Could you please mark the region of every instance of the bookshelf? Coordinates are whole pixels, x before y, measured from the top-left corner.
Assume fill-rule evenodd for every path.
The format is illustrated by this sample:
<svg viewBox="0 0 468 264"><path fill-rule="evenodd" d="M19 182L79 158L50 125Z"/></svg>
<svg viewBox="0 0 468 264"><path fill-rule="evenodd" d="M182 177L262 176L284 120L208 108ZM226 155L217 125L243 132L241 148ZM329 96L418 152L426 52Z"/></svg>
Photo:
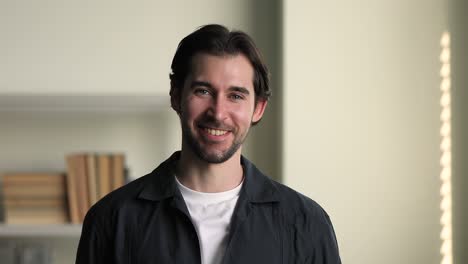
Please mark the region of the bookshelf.
<svg viewBox="0 0 468 264"><path fill-rule="evenodd" d="M0 172L22 171L65 171L65 164L63 160L66 154L77 152L125 152L130 168L130 178L135 178L145 174L157 165L155 161L160 161L164 159L179 147L180 132L178 119L170 107L168 95L153 94L23 94L0 93L0 123L2 127L0 134Z"/></svg>
<svg viewBox="0 0 468 264"><path fill-rule="evenodd" d="M15 237L15 238L26 237L40 237L45 238L49 237L64 238L74 238L78 239L80 235L82 226L73 224L55 225L14 225L0 224L0 238Z"/></svg>
<svg viewBox="0 0 468 264"><path fill-rule="evenodd" d="M124 152L130 180L134 179L151 171L163 160L179 147L180 142L179 120L170 107L168 95L151 94L11 94L0 94L0 146L0 173L20 171L66 172L65 155L77 152ZM52 248L54 264L73 263L81 231L81 225L67 224L15 225L0 223L0 244L18 245L39 244Z"/></svg>
<svg viewBox="0 0 468 264"><path fill-rule="evenodd" d="M103 94L0 94L0 112L31 112L35 111L48 112L66 112L70 113L75 112L101 113L106 112L118 112L123 113L127 112L140 113L154 113L160 110L169 108L169 97L164 95L146 94L113 94L109 95Z"/></svg>

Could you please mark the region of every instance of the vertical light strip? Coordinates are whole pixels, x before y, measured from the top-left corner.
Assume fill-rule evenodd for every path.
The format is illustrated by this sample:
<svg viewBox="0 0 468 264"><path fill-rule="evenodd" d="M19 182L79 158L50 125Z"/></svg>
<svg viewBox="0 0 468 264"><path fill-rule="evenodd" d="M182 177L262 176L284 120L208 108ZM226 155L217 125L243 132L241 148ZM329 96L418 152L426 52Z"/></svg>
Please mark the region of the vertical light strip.
<svg viewBox="0 0 468 264"><path fill-rule="evenodd" d="M441 143L440 147L442 155L440 161L441 167L441 172L440 176L441 182L441 187L440 191L441 197L441 202L440 206L442 213L440 221L442 226L442 230L440 235L442 242L441 250L442 258L441 264L453 264L452 249L452 213L451 168L451 97L450 92L451 88L450 69L450 36L448 32L444 32L440 42L442 50L440 55L441 67L440 74L442 78L440 87L441 91L441 97L440 101L441 107L441 114L440 118L442 123L440 131L441 137Z"/></svg>

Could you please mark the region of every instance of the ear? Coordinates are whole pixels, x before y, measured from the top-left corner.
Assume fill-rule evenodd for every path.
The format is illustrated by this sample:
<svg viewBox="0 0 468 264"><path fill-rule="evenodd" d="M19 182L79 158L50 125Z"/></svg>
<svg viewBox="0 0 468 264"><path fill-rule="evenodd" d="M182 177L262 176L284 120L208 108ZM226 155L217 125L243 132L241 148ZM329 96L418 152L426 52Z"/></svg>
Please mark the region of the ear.
<svg viewBox="0 0 468 264"><path fill-rule="evenodd" d="M262 117L267 105L267 100L261 99L260 99L256 102L254 112L252 118L252 122L255 123L259 122Z"/></svg>
<svg viewBox="0 0 468 264"><path fill-rule="evenodd" d="M170 96L171 106L177 113L178 114L180 114L180 101L181 103L180 89L177 89L177 88L173 82L171 82Z"/></svg>

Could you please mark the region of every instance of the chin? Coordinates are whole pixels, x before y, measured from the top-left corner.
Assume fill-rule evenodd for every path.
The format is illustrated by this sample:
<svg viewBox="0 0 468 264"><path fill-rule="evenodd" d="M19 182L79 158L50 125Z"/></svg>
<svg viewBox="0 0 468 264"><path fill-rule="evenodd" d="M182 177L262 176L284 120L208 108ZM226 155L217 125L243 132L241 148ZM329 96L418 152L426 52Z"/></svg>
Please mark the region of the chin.
<svg viewBox="0 0 468 264"><path fill-rule="evenodd" d="M207 162L207 163L218 164L222 163L228 160L232 157L235 152L234 153L230 153L233 151L228 151L230 150L220 153L213 153L201 152L197 153L200 159L201 159Z"/></svg>
<svg viewBox="0 0 468 264"><path fill-rule="evenodd" d="M188 130L183 128L183 139L186 144L182 143L195 155L201 160L207 162L207 163L218 164L222 163L228 160L239 150L242 143L236 141L228 143L229 142L224 142L224 144L213 144L205 141L203 137L194 133L190 133Z"/></svg>

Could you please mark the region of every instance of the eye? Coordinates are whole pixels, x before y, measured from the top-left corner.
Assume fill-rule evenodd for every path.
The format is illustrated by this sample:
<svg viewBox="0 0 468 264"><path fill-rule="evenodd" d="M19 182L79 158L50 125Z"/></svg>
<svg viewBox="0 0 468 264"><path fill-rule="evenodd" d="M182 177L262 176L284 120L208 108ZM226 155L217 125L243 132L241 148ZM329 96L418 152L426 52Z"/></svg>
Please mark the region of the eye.
<svg viewBox="0 0 468 264"><path fill-rule="evenodd" d="M209 93L210 92L206 89L200 88L198 88L194 90L194 93L197 95L208 95Z"/></svg>
<svg viewBox="0 0 468 264"><path fill-rule="evenodd" d="M230 98L234 100L242 100L245 98L241 95L237 94L231 94Z"/></svg>

